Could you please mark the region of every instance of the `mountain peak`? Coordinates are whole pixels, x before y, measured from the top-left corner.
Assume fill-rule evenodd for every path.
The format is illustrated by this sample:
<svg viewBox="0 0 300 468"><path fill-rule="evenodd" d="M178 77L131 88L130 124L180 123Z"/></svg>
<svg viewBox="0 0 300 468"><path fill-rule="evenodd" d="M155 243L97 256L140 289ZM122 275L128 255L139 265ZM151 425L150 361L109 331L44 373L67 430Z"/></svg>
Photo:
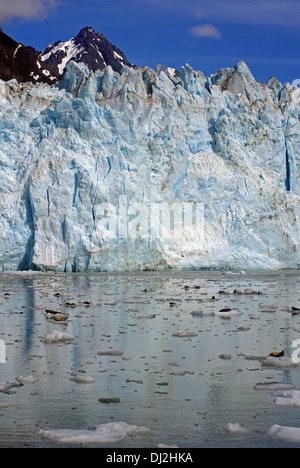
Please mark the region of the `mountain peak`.
<svg viewBox="0 0 300 468"><path fill-rule="evenodd" d="M89 26L85 26L87 27L82 28L79 33L78 35L87 34L94 34L95 32L93 28Z"/></svg>
<svg viewBox="0 0 300 468"><path fill-rule="evenodd" d="M60 41L50 45L39 55L40 59L50 66L62 76L66 70L66 66L71 60L78 63L83 62L91 71L102 70L110 65L114 71L120 72L123 66L134 67L134 65L128 61L124 53L119 49L108 41L103 34L96 33L92 27L86 25L76 36L65 42Z"/></svg>

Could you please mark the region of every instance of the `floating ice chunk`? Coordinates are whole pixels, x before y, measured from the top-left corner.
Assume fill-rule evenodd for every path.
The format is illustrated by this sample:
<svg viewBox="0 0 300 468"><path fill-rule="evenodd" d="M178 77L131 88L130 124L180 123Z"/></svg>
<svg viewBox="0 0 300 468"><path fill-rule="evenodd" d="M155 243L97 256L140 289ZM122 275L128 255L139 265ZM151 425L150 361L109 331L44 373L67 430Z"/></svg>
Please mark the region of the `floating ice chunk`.
<svg viewBox="0 0 300 468"><path fill-rule="evenodd" d="M53 331L46 335L42 337L42 341L45 343L50 343L67 342L72 341L75 339L73 337L66 333L58 330L53 330Z"/></svg>
<svg viewBox="0 0 300 468"><path fill-rule="evenodd" d="M0 408L2 409L10 407L12 405L9 403L0 403Z"/></svg>
<svg viewBox="0 0 300 468"><path fill-rule="evenodd" d="M275 400L275 404L278 406L283 406L300 407L300 391L294 390L288 390L284 391L279 391L274 394L274 396L276 396Z"/></svg>
<svg viewBox="0 0 300 468"><path fill-rule="evenodd" d="M220 289L219 294L225 294L229 295L230 294L245 295L249 294L254 295L261 295L262 293L262 292L258 290L254 290L250 288L246 288L246 289L241 290L233 289L225 290L221 290Z"/></svg>
<svg viewBox="0 0 300 468"><path fill-rule="evenodd" d="M123 351L119 350L108 350L106 351L98 351L97 354L99 355L103 355L114 356L123 355Z"/></svg>
<svg viewBox="0 0 300 468"><path fill-rule="evenodd" d="M221 290L220 289L219 294L224 294L228 295L230 294L234 294L236 293L236 289L231 289L233 290Z"/></svg>
<svg viewBox="0 0 300 468"><path fill-rule="evenodd" d="M282 426L275 424L267 431L267 433L270 437L286 441L300 444L300 428L289 427L287 426Z"/></svg>
<svg viewBox="0 0 300 468"><path fill-rule="evenodd" d="M248 432L245 428L241 427L239 423L229 423L225 426L225 430L230 433L233 434L242 433L246 433Z"/></svg>
<svg viewBox="0 0 300 468"><path fill-rule="evenodd" d="M0 392L4 392L8 391L11 387L12 389L13 384L6 382L7 383L0 382Z"/></svg>
<svg viewBox="0 0 300 468"><path fill-rule="evenodd" d="M129 379L128 377L126 380L127 383L132 383L130 382L141 384L143 384L143 380Z"/></svg>
<svg viewBox="0 0 300 468"><path fill-rule="evenodd" d="M265 359L265 356L261 356L249 355L245 355L245 359L248 360L256 360L261 361Z"/></svg>
<svg viewBox="0 0 300 468"><path fill-rule="evenodd" d="M23 271L7 270L6 273L7 274L19 276L24 276L45 275L46 273L40 271L30 270Z"/></svg>
<svg viewBox="0 0 300 468"><path fill-rule="evenodd" d="M111 431L111 430L78 430L65 429L57 430L43 430L41 429L37 431L37 434L44 438L60 443L80 444L97 443L111 443L118 442L124 438L128 434L120 428L120 430Z"/></svg>
<svg viewBox="0 0 300 468"><path fill-rule="evenodd" d="M11 388L23 386L23 383L21 381L17 381L19 382L9 383L10 382L2 383L0 381L0 392L6 392L10 390Z"/></svg>
<svg viewBox="0 0 300 468"><path fill-rule="evenodd" d="M172 336L177 337L193 337L198 336L198 333L194 332L179 332L181 333L176 333L172 334Z"/></svg>
<svg viewBox="0 0 300 468"><path fill-rule="evenodd" d="M96 381L95 380L93 377L87 376L79 376L78 375L71 377L69 380L73 381L77 383L84 384L92 383Z"/></svg>
<svg viewBox="0 0 300 468"><path fill-rule="evenodd" d="M191 314L192 316L196 316L197 318L197 316L210 315L214 315L214 312L213 312L209 310L203 310L199 311L195 310L196 311L192 311Z"/></svg>
<svg viewBox="0 0 300 468"><path fill-rule="evenodd" d="M278 397L287 398L289 398L300 399L300 391L298 390L281 390L276 392L275 391L274 396ZM289 388L296 388L293 386Z"/></svg>
<svg viewBox="0 0 300 468"><path fill-rule="evenodd" d="M220 354L219 357L220 359L229 360L231 359L231 354Z"/></svg>
<svg viewBox="0 0 300 468"><path fill-rule="evenodd" d="M256 390L273 390L271 391L278 390L276 391L282 390L295 388L293 384L289 384L277 382L266 382L262 383L259 383L255 384L253 388Z"/></svg>
<svg viewBox="0 0 300 468"><path fill-rule="evenodd" d="M46 314L45 315L47 319L58 322L65 322L68 320L69 316L58 311L48 310L46 310Z"/></svg>
<svg viewBox="0 0 300 468"><path fill-rule="evenodd" d="M60 429L56 430L42 429L38 429L36 433L42 437L60 443L80 444L97 443L103 444L104 443L112 443L117 442L125 438L127 435L132 436L148 434L147 433L151 431L147 428L142 426L129 425L124 422L116 422L99 425L87 430Z"/></svg>
<svg viewBox="0 0 300 468"><path fill-rule="evenodd" d="M161 444L161 443L159 444L155 447L160 448L178 448L178 446L176 445L171 445Z"/></svg>
<svg viewBox="0 0 300 468"><path fill-rule="evenodd" d="M275 399L275 404L278 406L283 406L296 407L300 407L300 398L297 399L293 398L283 398L279 397Z"/></svg>
<svg viewBox="0 0 300 468"><path fill-rule="evenodd" d="M152 431L148 428L144 426L130 425L124 422L111 422L113 423L109 423L98 425L93 428L91 428L96 430L97 431L101 431L105 430L112 431L120 430L125 431L127 435L132 436L143 435L148 433Z"/></svg>
<svg viewBox="0 0 300 468"><path fill-rule="evenodd" d="M254 290L250 288L247 288L243 290L236 290L236 294L249 294L256 295L254 294L261 295L262 293L262 292L258 290Z"/></svg>
<svg viewBox="0 0 300 468"><path fill-rule="evenodd" d="M22 376L20 376L16 378L17 382L26 383L34 383L38 381L39 380L31 375L28 375L24 377Z"/></svg>
<svg viewBox="0 0 300 468"><path fill-rule="evenodd" d="M216 312L215 315L221 318L230 318L236 316L238 316L242 314L240 311L232 310L230 311L224 311Z"/></svg>
<svg viewBox="0 0 300 468"><path fill-rule="evenodd" d="M261 360L261 363L266 366L277 367L296 367L299 365L298 364L294 362L289 356L278 357L269 356Z"/></svg>
<svg viewBox="0 0 300 468"><path fill-rule="evenodd" d="M135 313L134 318L140 319L145 318L155 318L156 316L155 314L139 313L140 314L136 314Z"/></svg>

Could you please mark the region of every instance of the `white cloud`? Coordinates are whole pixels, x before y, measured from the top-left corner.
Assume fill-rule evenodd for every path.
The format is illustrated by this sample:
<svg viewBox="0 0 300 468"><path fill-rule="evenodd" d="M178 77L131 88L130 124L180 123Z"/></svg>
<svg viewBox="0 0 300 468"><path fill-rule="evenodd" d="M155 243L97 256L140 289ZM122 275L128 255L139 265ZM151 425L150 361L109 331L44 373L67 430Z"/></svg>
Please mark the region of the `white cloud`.
<svg viewBox="0 0 300 468"><path fill-rule="evenodd" d="M203 25L198 25L193 27L189 30L191 35L195 37L208 37L212 38L221 39L221 34L215 26L211 24L201 24Z"/></svg>
<svg viewBox="0 0 300 468"><path fill-rule="evenodd" d="M12 19L23 19L27 20L36 19L41 19L48 15L58 4L57 0L0 0L0 21L3 22L8 21Z"/></svg>

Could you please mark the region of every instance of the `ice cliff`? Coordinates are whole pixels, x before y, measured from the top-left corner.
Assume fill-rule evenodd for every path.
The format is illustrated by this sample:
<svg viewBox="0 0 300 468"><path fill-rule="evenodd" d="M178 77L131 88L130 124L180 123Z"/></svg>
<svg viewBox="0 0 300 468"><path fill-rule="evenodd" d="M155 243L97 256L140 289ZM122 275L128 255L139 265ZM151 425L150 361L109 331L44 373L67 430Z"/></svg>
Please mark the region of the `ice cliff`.
<svg viewBox="0 0 300 468"><path fill-rule="evenodd" d="M91 72L84 65L71 62L62 82L58 86L0 81L0 271L32 269L63 271L118 271L173 268L236 268L241 269L274 268L297 268L300 263L299 237L300 223L300 147L300 90L272 78L265 84L257 82L244 62L208 77L186 65L182 69L180 77L175 77L160 65L155 71L147 67L134 69L124 67L119 75L109 67L100 72ZM160 234L153 238L143 231L143 216L150 206L163 204L170 207L173 203L202 204L204 216L202 235L190 236L181 229L173 237L164 233L164 213L156 225ZM120 199L127 202L127 222L138 229L136 238L126 235L120 214L116 226L104 221L120 207ZM174 234L176 227L174 219L170 233Z"/></svg>

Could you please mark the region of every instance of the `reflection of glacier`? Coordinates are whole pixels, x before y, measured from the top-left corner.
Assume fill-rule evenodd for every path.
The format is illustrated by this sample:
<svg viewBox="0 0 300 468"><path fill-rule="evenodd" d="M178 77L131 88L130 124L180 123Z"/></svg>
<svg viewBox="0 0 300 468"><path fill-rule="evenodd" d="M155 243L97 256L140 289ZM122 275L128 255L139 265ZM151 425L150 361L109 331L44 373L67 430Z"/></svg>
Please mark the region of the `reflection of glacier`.
<svg viewBox="0 0 300 468"><path fill-rule="evenodd" d="M207 77L185 65L179 78L171 76L163 67L158 66L156 72L148 68L129 69L125 66L119 76L109 66L102 72L91 73L84 65L71 62L60 88L38 85L0 82L0 204L1 208L0 261L2 270L37 269L65 271L157 269L172 268L293 268L299 265L299 198L298 161L300 137L299 108L300 90L271 78L266 85L256 82L244 62ZM130 206L148 206L154 203L199 203L204 205L204 237L192 240L187 236L148 238L112 238L98 229L97 206L107 203L117 207L119 197L127 195ZM136 210L131 219L142 214Z"/></svg>

